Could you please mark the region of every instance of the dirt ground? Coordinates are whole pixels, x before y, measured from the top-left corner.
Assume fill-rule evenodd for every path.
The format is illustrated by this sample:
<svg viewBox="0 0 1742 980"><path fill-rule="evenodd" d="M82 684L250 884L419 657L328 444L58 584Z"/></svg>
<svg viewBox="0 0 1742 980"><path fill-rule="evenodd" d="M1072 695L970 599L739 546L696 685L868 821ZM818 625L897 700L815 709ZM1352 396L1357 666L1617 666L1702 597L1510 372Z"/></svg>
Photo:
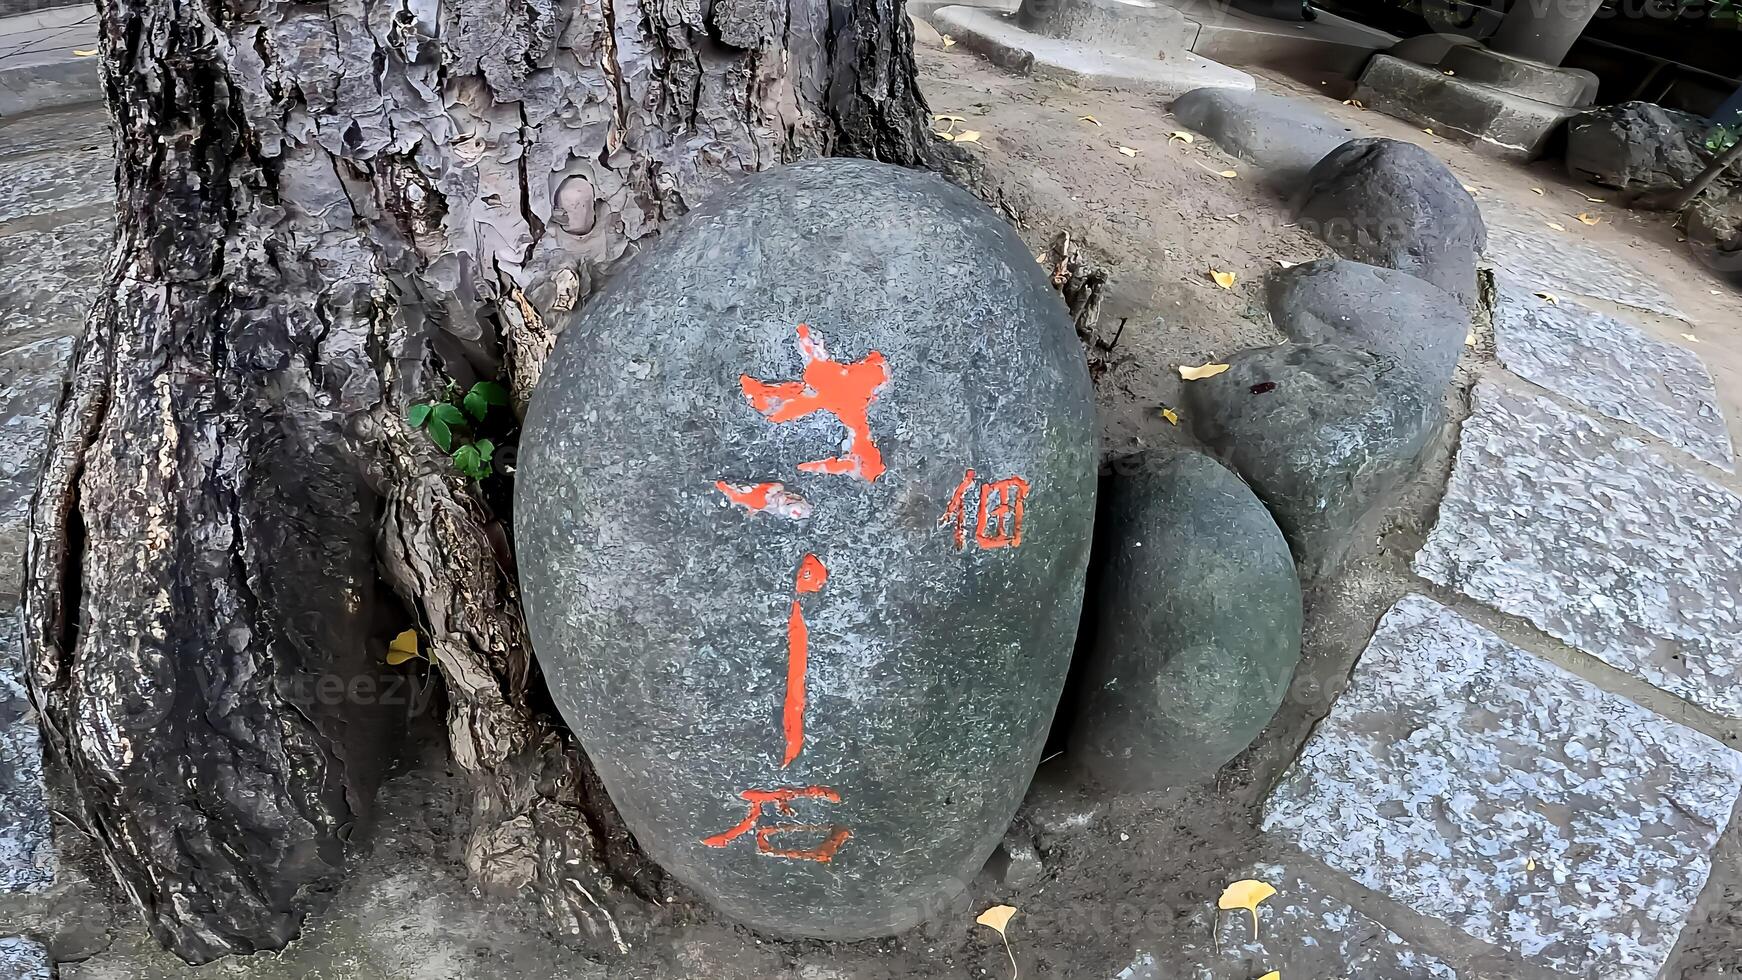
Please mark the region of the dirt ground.
<svg viewBox="0 0 1742 980"><path fill-rule="evenodd" d="M1011 889L982 874L952 912L908 935L853 944L782 942L760 937L697 906L676 905L661 933L624 961L599 969L558 954L522 915L465 905L449 881L405 877L411 865L451 863L459 832L425 800L456 804L452 779L428 759L386 788L389 829L359 880L375 879L375 888L349 887L326 919L405 916L407 964L448 939L429 933L428 917L464 915L453 927L477 952L470 962L443 965L444 976L602 976L640 978L852 980L1010 977L1011 965L996 935L972 923L978 911L1002 902L1018 907L1009 938L1022 978L1112 979L1142 950L1157 957L1160 978L1196 977L1214 942L1216 896L1254 863L1279 860L1255 830L1261 798L1335 699L1381 613L1406 591L1423 589L1407 567L1434 514L1454 444L1448 434L1385 525L1378 542L1334 580L1310 593L1304 658L1283 711L1256 745L1207 783L1166 794L1099 800L1075 789L1062 757L1046 762L1015 830L1036 839L1046 870L1036 883ZM980 188L1013 218L1037 253L1064 230L1111 274L1093 347L1107 459L1164 443L1191 443L1188 428L1163 418L1164 407L1182 413L1177 366L1215 361L1238 349L1280 342L1263 309L1262 279L1281 260L1299 262L1329 254L1322 244L1291 224L1280 189L1203 139L1188 143L1169 137L1181 128L1154 98L1063 89L1003 73L960 49L921 48L922 85L934 113L965 117L956 129L980 131L980 141L959 151L973 155ZM1669 220L1586 200L1614 196L1565 179L1554 163L1525 168L1501 164L1404 124L1283 80L1262 83L1298 94L1360 136L1378 134L1420 143L1442 157L1477 193L1486 210L1578 228L1573 234L1652 269L1699 326L1629 314L1674 344L1692 332L1715 376L1738 443L1742 443L1742 331L1736 296L1686 255ZM1492 354L1486 324L1478 323L1450 403L1455 419L1464 417L1467 388ZM1523 964L1466 957L1457 963L1464 976L1531 977ZM1096 816L1090 830L1049 834L1039 826L1071 812ZM1343 964L1308 958L1286 975L1341 977ZM100 954L86 977L151 976L152 971L103 973ZM173 976L135 937L123 946ZM1231 290L1215 284L1211 271L1235 274ZM1581 212L1602 219L1590 228L1570 219ZM1441 948L1465 946L1447 934ZM1252 963L1251 978L1271 968Z"/></svg>

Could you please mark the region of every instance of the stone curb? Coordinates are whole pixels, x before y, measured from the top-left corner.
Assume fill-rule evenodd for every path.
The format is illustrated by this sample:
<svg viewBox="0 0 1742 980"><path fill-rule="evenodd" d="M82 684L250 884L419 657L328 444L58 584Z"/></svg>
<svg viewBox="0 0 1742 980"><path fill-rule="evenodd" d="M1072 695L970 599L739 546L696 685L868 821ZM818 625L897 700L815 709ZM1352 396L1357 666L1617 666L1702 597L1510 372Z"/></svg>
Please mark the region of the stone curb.
<svg viewBox="0 0 1742 980"><path fill-rule="evenodd" d="M1033 34L995 12L981 8L950 6L931 13L930 22L940 31L1006 69L1091 90L1133 90L1170 99L1204 86L1253 91L1255 84L1251 75L1186 52L1171 53L1166 61L1106 54L1092 46Z"/></svg>
<svg viewBox="0 0 1742 980"><path fill-rule="evenodd" d="M37 110L66 107L99 101L104 97L96 58L81 58L0 69L0 117L17 115Z"/></svg>

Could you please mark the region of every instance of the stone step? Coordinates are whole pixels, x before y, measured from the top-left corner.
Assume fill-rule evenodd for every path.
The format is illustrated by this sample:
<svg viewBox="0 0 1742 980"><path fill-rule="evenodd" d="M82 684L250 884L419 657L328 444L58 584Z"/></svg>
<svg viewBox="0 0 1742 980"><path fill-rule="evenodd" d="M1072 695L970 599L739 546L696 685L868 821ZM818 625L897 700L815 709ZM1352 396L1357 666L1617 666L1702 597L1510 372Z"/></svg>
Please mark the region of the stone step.
<svg viewBox="0 0 1742 980"><path fill-rule="evenodd" d="M1598 87L1598 78L1589 71L1561 68L1514 57L1472 44L1451 46L1438 67L1456 71L1456 76L1466 81L1491 85L1516 95L1543 102L1577 108L1587 107L1593 103Z"/></svg>
<svg viewBox="0 0 1742 980"><path fill-rule="evenodd" d="M1522 162L1534 160L1542 154L1555 131L1578 110L1520 97L1388 55L1375 55L1362 77L1355 97L1370 108L1431 129L1437 135L1464 142L1497 157Z"/></svg>
<svg viewBox="0 0 1742 980"><path fill-rule="evenodd" d="M1222 87L1251 90L1255 85L1251 76L1186 51L1170 51L1160 58L1142 58L1106 53L1098 45L1043 36L1024 29L1014 18L981 8L950 6L934 11L930 21L938 30L1006 69L1087 89L1133 90L1170 99L1201 87Z"/></svg>
<svg viewBox="0 0 1742 980"><path fill-rule="evenodd" d="M52 7L0 18L0 118L43 109L101 101L99 59L93 55L79 55L74 52L97 50L97 13L90 5Z"/></svg>

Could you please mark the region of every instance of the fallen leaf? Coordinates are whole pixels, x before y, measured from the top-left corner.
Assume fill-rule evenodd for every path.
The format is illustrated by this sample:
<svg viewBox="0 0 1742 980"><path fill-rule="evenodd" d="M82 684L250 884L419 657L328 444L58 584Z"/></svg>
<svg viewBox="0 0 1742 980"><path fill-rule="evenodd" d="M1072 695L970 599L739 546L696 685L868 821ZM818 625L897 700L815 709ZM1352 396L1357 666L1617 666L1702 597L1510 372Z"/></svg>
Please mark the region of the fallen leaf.
<svg viewBox="0 0 1742 980"><path fill-rule="evenodd" d="M1136 149L1121 145L1117 147L1118 152L1128 157L1135 157L1138 151Z"/></svg>
<svg viewBox="0 0 1742 980"><path fill-rule="evenodd" d="M1175 131L1169 134L1169 142L1177 140L1189 144L1195 143L1195 138L1192 134L1181 131Z"/></svg>
<svg viewBox="0 0 1742 980"><path fill-rule="evenodd" d="M1538 298L1542 299L1551 305L1559 305L1559 298L1555 294L1544 291L1533 294Z"/></svg>
<svg viewBox="0 0 1742 980"><path fill-rule="evenodd" d="M1531 190L1534 193L1539 196L1545 195L1545 191L1539 187L1532 187Z"/></svg>
<svg viewBox="0 0 1742 980"><path fill-rule="evenodd" d="M97 55L99 51L95 49L74 49L72 53L77 57L89 57Z"/></svg>
<svg viewBox="0 0 1742 980"><path fill-rule="evenodd" d="M1479 190L1469 185L1461 185L1465 191L1473 196L1479 196Z"/></svg>
<svg viewBox="0 0 1742 980"><path fill-rule="evenodd" d="M1594 226L1600 223L1600 218L1594 217L1586 213L1579 213L1576 217L1580 222L1588 226Z"/></svg>
<svg viewBox="0 0 1742 980"><path fill-rule="evenodd" d="M934 131L933 135L938 138L948 141L953 141L957 138L955 135L947 131Z"/></svg>
<svg viewBox="0 0 1742 980"><path fill-rule="evenodd" d="M954 142L961 143L980 142L980 131L966 130L955 135Z"/></svg>
<svg viewBox="0 0 1742 980"><path fill-rule="evenodd" d="M1585 196L1585 200L1592 203L1606 203L1606 199L1595 198L1593 197Z"/></svg>
<svg viewBox="0 0 1742 980"><path fill-rule="evenodd" d="M1362 102L1354 99L1350 99L1348 100L1344 100L1343 104L1365 110L1366 108Z"/></svg>
<svg viewBox="0 0 1742 980"><path fill-rule="evenodd" d="M1237 278L1235 274L1209 270L1208 274L1213 281L1220 287L1224 289L1232 289L1235 283Z"/></svg>
<svg viewBox="0 0 1742 980"><path fill-rule="evenodd" d="M1161 416L1172 425L1178 426L1180 417L1173 409L1164 407L1161 411Z"/></svg>
<svg viewBox="0 0 1742 980"><path fill-rule="evenodd" d="M1526 865L1526 871L1529 872L1534 871L1536 867L1536 863L1533 858L1527 858Z"/></svg>
<svg viewBox="0 0 1742 980"><path fill-rule="evenodd" d="M1546 222L1547 226L1552 229L1561 232L1566 232L1567 228L1559 223L1553 222Z"/></svg>
<svg viewBox="0 0 1742 980"><path fill-rule="evenodd" d="M942 45L946 48L953 46L956 42L950 35L940 35Z"/></svg>
<svg viewBox="0 0 1742 980"><path fill-rule="evenodd" d="M976 918L976 924L984 926L997 932L1004 944L1012 966L1012 980L1015 980L1019 973L1006 930L1010 920L1018 910L1014 906L998 905L989 908Z"/></svg>
<svg viewBox="0 0 1742 980"><path fill-rule="evenodd" d="M1691 343L1699 343L1700 341L1696 335L1689 333L1681 335L1683 338Z"/></svg>
<svg viewBox="0 0 1742 980"><path fill-rule="evenodd" d="M966 121L965 117L938 114L933 116L934 121L949 122L962 122Z"/></svg>
<svg viewBox="0 0 1742 980"><path fill-rule="evenodd" d="M1229 169L1231 170L1225 170L1218 172L1218 175L1222 177L1231 179L1239 177L1238 171Z"/></svg>
<svg viewBox="0 0 1742 980"><path fill-rule="evenodd" d="M1297 266L1302 263L1292 261L1278 259L1277 263L1280 268L1285 270Z"/></svg>
<svg viewBox="0 0 1742 980"><path fill-rule="evenodd" d="M1471 347L1475 346L1477 341L1476 335L1473 331L1466 334L1465 345Z"/></svg>
<svg viewBox="0 0 1742 980"><path fill-rule="evenodd" d="M1270 972L1258 978L1258 980L1281 980L1281 976L1280 971L1270 971Z"/></svg>
<svg viewBox="0 0 1742 980"><path fill-rule="evenodd" d="M390 643L386 657L386 661L389 665L396 666L419 657L418 640L416 631L408 629L397 635Z"/></svg>
<svg viewBox="0 0 1742 980"><path fill-rule="evenodd" d="M1427 134L1434 135L1434 130L1431 128L1424 128L1422 131Z"/></svg>
<svg viewBox="0 0 1742 980"><path fill-rule="evenodd" d="M1178 368L1181 379L1189 381L1201 380L1216 376L1229 370L1230 366L1225 363L1210 363L1198 366L1182 366Z"/></svg>
<svg viewBox="0 0 1742 980"><path fill-rule="evenodd" d="M1091 123L1097 126L1102 126L1099 120L1094 117L1095 116L1085 114L1079 117L1083 121Z"/></svg>
<svg viewBox="0 0 1742 980"><path fill-rule="evenodd" d="M1264 882L1251 879L1245 879L1233 883L1226 887L1218 901L1218 910L1247 910L1251 914L1253 926L1253 939L1257 938L1259 930L1258 905L1276 893L1275 888Z"/></svg>

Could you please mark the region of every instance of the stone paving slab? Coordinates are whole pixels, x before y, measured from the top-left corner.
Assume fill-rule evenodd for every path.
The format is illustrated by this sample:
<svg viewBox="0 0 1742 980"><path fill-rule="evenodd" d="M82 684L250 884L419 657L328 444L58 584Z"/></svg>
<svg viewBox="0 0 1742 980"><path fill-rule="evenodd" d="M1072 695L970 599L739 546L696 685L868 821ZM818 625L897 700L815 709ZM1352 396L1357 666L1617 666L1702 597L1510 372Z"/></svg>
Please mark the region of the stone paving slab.
<svg viewBox="0 0 1742 980"><path fill-rule="evenodd" d="M58 865L52 843L52 822L43 797L41 748L37 721L22 682L22 645L16 613L0 614L0 893L36 891L51 885Z"/></svg>
<svg viewBox="0 0 1742 980"><path fill-rule="evenodd" d="M104 144L96 151L75 150L33 155L0 162L0 225L25 217L100 204L113 200L113 156L109 146Z"/></svg>
<svg viewBox="0 0 1742 980"><path fill-rule="evenodd" d="M51 980L53 973L48 951L43 945L30 939L16 936L0 937L0 980Z"/></svg>
<svg viewBox="0 0 1742 980"><path fill-rule="evenodd" d="M0 299L0 352L49 339L79 334L86 315L99 290L110 246L111 217L106 214L71 222L46 230L19 232L0 239Z"/></svg>
<svg viewBox="0 0 1742 980"><path fill-rule="evenodd" d="M1689 321L1689 317L1676 306L1672 297L1650 277L1600 251L1594 250L1550 229L1518 228L1489 214L1489 241L1485 256L1488 264L1506 271L1538 288L1592 297Z"/></svg>
<svg viewBox="0 0 1742 980"><path fill-rule="evenodd" d="M1544 662L1426 597L1412 594L1388 611L1340 698L1267 802L1263 826L1369 888L1557 973L1608 980L1653 980L1665 964L1711 868L1711 852L1742 790L1742 754Z"/></svg>
<svg viewBox="0 0 1742 980"><path fill-rule="evenodd" d="M1522 617L1558 639L1671 693L1730 718L1742 718L1742 507L1742 497L1667 458L1614 425L1491 381L1478 382L1437 523L1414 563L1416 573L1503 612Z"/></svg>
<svg viewBox="0 0 1742 980"><path fill-rule="evenodd" d="M1657 340L1633 325L1563 299L1553 303L1538 297L1536 289L1497 271L1494 325L1497 354L1502 364L1520 376L1609 417L1632 423L1701 459L1733 472L1735 456L1711 375L1699 357L1687 349Z"/></svg>
<svg viewBox="0 0 1742 980"><path fill-rule="evenodd" d="M48 339L0 355L0 437L6 450L0 453L0 601L16 601L20 593L28 510L75 343L73 337Z"/></svg>
<svg viewBox="0 0 1742 980"><path fill-rule="evenodd" d="M89 148L108 148L111 144L110 123L107 109L100 105L57 111L36 113L8 120L0 132L0 159L50 151L74 151Z"/></svg>

